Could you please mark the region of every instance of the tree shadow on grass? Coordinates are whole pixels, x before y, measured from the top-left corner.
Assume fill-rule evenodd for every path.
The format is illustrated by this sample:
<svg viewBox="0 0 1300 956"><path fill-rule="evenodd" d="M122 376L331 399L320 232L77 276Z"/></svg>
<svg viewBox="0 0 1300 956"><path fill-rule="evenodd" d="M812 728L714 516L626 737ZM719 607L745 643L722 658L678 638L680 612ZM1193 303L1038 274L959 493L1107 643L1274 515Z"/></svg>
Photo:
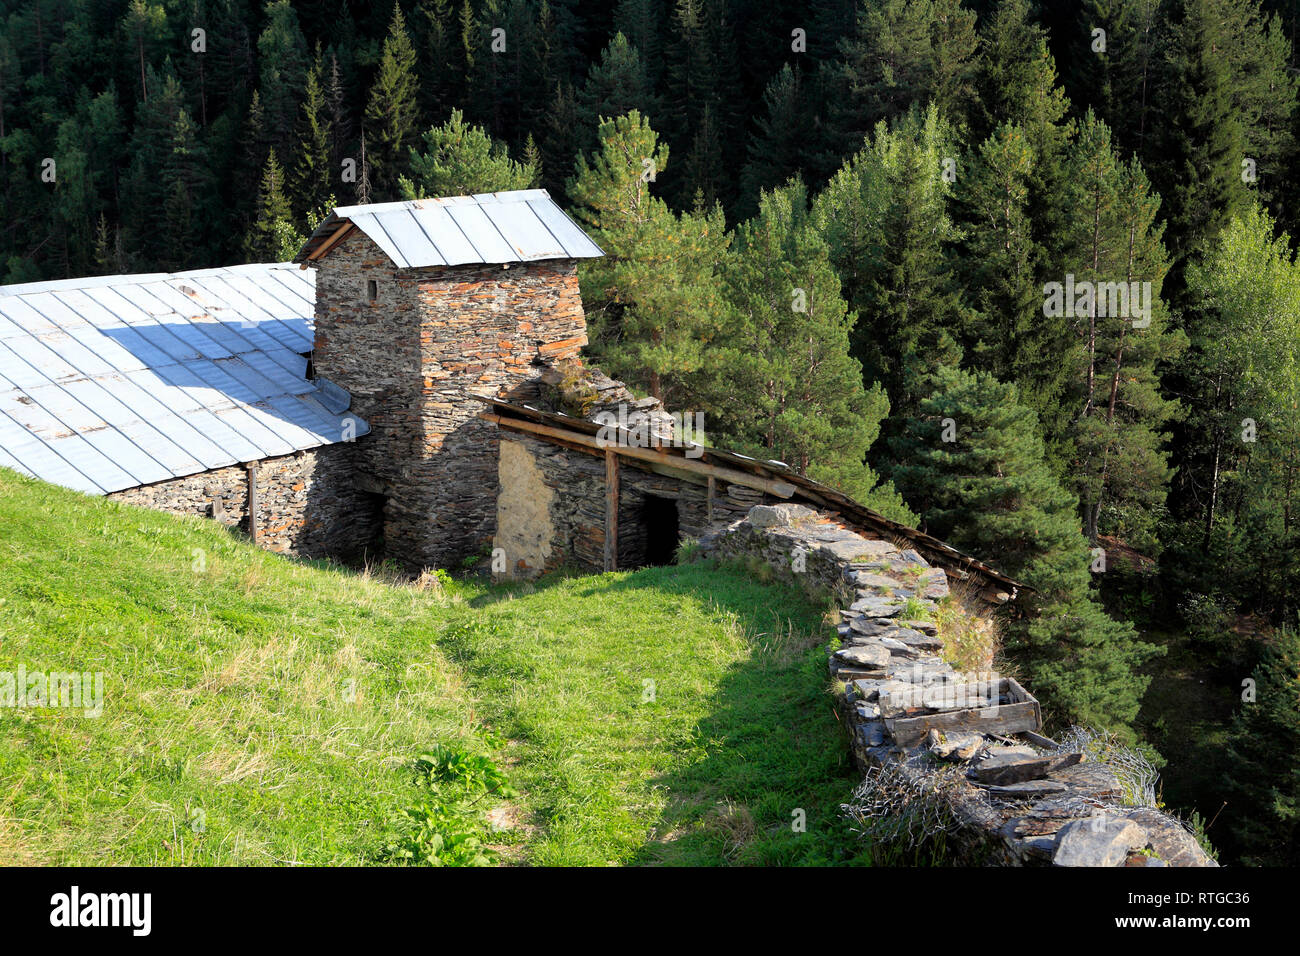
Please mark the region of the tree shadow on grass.
<svg viewBox="0 0 1300 956"><path fill-rule="evenodd" d="M649 780L650 787L668 792L668 802L642 848L629 863L656 865L757 864L809 865L865 862L865 851L839 807L850 798L857 779L829 689L826 652L834 633L819 608L793 589L714 569L686 567L651 569L613 580L602 577L578 586L578 594L591 598L632 588L653 589L675 598L700 601L731 615L745 637L746 651L720 679L706 717L697 724L694 735L704 748L704 758Z"/></svg>

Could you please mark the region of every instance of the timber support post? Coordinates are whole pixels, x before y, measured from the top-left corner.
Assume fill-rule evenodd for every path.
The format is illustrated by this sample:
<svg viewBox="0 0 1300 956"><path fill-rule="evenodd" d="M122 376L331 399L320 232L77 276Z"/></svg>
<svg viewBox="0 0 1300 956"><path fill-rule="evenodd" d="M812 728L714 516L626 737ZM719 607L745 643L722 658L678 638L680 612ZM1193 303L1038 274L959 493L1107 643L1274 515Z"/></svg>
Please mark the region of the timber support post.
<svg viewBox="0 0 1300 956"><path fill-rule="evenodd" d="M604 552L604 571L617 571L618 557L618 518L619 496L619 468L618 455L612 449L605 452L606 478L606 510Z"/></svg>

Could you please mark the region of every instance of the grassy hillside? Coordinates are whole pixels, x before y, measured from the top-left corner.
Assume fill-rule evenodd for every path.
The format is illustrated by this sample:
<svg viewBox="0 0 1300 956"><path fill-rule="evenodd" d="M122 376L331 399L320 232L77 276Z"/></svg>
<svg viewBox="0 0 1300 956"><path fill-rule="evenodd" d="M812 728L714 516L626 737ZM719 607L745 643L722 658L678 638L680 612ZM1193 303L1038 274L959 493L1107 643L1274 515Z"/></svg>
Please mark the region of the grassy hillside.
<svg viewBox="0 0 1300 956"><path fill-rule="evenodd" d="M108 864L383 863L414 827L405 811L427 801L429 788L412 766L435 746L493 759L514 790L462 800L478 834L506 862L549 864L851 862L858 854L837 809L854 784L825 687L825 649L831 635L818 610L784 591L724 569L695 565L504 587L455 581L426 592L317 563L294 561L260 551L210 521L178 518L65 492L0 470L0 671L103 671L105 707L98 718L71 709L0 707L0 862ZM790 828L799 810L807 815L806 833Z"/></svg>

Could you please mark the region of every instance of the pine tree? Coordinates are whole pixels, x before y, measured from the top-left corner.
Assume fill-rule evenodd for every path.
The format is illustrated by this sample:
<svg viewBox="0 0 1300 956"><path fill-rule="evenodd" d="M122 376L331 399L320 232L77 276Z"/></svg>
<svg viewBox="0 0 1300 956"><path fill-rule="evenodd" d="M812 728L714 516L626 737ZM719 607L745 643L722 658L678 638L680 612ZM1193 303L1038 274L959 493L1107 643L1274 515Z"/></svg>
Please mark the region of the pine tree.
<svg viewBox="0 0 1300 956"><path fill-rule="evenodd" d="M671 142L676 142L684 155L680 173L664 184L676 208L692 206L698 193L702 193L708 206L717 198L729 207L735 192L735 177L728 171L736 164L737 145L743 150L737 106L740 100L734 56L734 36L724 0L677 0L670 27L665 84L667 109L666 124Z"/></svg>
<svg viewBox="0 0 1300 956"><path fill-rule="evenodd" d="M715 399L709 407L710 432L723 434L737 447L786 462L801 474L813 475L902 520L914 519L889 487L878 487L878 478L864 461L889 406L880 386L864 389L860 364L849 355L849 335L856 317L847 310L826 244L808 217L806 189L798 182L762 194L759 216L739 228L723 274L728 307L708 364L716 377Z"/></svg>
<svg viewBox="0 0 1300 956"><path fill-rule="evenodd" d="M1114 151L1108 129L1089 112L1082 123L1073 151L1071 178L1078 190L1071 233L1073 246L1057 300L1046 297L1044 315L1064 316L1073 324L1081 362L1073 376L1068 393L1073 404L1071 484L1080 496L1086 536L1095 543L1103 525L1103 507L1111 512L1110 531L1153 543L1170 476L1165 450L1166 429L1177 414L1177 405L1163 397L1157 365L1176 356L1185 346L1185 337L1168 329L1161 294L1167 263L1157 216L1161 206L1137 162L1122 163ZM1065 302L1070 274L1076 290L1074 302Z"/></svg>
<svg viewBox="0 0 1300 956"><path fill-rule="evenodd" d="M579 98L581 121L585 127L594 130L601 119L624 115L634 108L651 120L658 112L658 103L644 63L638 51L620 31L603 51L599 63L592 65Z"/></svg>
<svg viewBox="0 0 1300 956"><path fill-rule="evenodd" d="M199 137L198 129L186 110L182 109L178 114L171 141L171 152L163 172L163 187L165 191L165 204L163 210L164 269L178 270L202 261L205 218L202 203L209 192L209 162Z"/></svg>
<svg viewBox="0 0 1300 956"><path fill-rule="evenodd" d="M1162 0L1080 0L1078 17L1064 46L1069 52L1069 93L1081 114L1090 108L1115 134L1116 140L1127 153L1135 151L1146 159L1152 155L1151 146L1164 108L1159 86L1163 68L1162 51L1171 41L1161 15ZM1094 31L1104 30L1104 50L1096 48L1103 38Z"/></svg>
<svg viewBox="0 0 1300 956"><path fill-rule="evenodd" d="M368 153L376 201L387 201L398 197L398 179L406 171L410 145L416 131L418 80L415 70L416 55L406 28L400 5L395 3L378 70L372 85L365 114L368 133Z"/></svg>
<svg viewBox="0 0 1300 956"><path fill-rule="evenodd" d="M869 145L844 165L814 202L814 213L845 286L847 300L860 317L854 336L854 355L863 363L866 380L884 383L896 415L913 411L920 378L927 369L959 361L956 335L968 324L968 314L958 292L949 255L959 236L948 211L950 185L941 177L945 159L957 156L952 131L933 106L923 113L914 111L890 128L881 123Z"/></svg>
<svg viewBox="0 0 1300 956"><path fill-rule="evenodd" d="M722 305L717 270L728 241L721 210L676 215L650 189L667 168L668 151L648 123L636 110L600 124L600 147L590 160L582 156L567 187L576 215L607 255L584 262L580 269L582 294L593 339L592 350L603 368L676 408L690 392L689 380L702 371L705 360L704 347Z"/></svg>
<svg viewBox="0 0 1300 956"><path fill-rule="evenodd" d="M760 191L775 187L794 176L803 174L807 165L806 154L817 133L811 93L806 87L801 69L797 63L794 68L787 64L770 81L764 94L764 114L757 119L756 131L750 138L747 162L741 174L741 198L738 204L738 210L742 218L756 212Z"/></svg>
<svg viewBox="0 0 1300 956"><path fill-rule="evenodd" d="M535 184L538 172L536 166L511 160L504 144L494 142L482 128L466 124L460 111L454 109L447 123L430 129L423 134L424 153L417 153L413 148L409 164L412 175L400 179L400 190L403 197L409 199L464 195L531 188Z"/></svg>
<svg viewBox="0 0 1300 956"><path fill-rule="evenodd" d="M1131 737L1128 726L1136 715L1147 681L1137 671L1155 649L1136 640L1132 625L1111 620L1096 602L1089 587L1090 552L1079 528L1075 497L1062 487L1047 467L1035 415L1021 403L1014 387L997 382L990 374L940 367L928 378L933 391L922 400L896 445L900 453L892 477L908 503L923 516L925 530L971 552L1033 589L1017 599L1025 617L1009 622L1004 631L1004 651L1032 678L1036 692L1054 718L1106 727Z"/></svg>
<svg viewBox="0 0 1300 956"><path fill-rule="evenodd" d="M949 184L942 175L945 161L957 155L951 130L933 105L923 113L914 110L890 129L880 124L870 145L836 174L816 202L814 211L845 285L850 304L860 316L854 337L854 355L862 362L867 381L879 381L886 387L895 416L912 414L923 391L925 374L942 365L960 362L959 333L969 324L969 310L962 300L951 257L959 235L949 215Z"/></svg>
<svg viewBox="0 0 1300 956"><path fill-rule="evenodd" d="M959 0L880 0L861 5L855 33L840 40L838 61L833 69L839 79L831 95L832 150L840 157L857 150L879 122L902 116L914 105L933 105L947 118L962 119L972 104L975 55L978 43L974 12L963 9Z"/></svg>
<svg viewBox="0 0 1300 956"><path fill-rule="evenodd" d="M266 7L267 25L258 38L259 88L263 117L263 130L269 144L282 155L292 155L295 124L298 112L298 98L305 85L310 64L307 44L290 0L272 0Z"/></svg>
<svg viewBox="0 0 1300 956"><path fill-rule="evenodd" d="M1168 44L1162 93L1164 124L1155 144L1150 169L1167 218L1167 243L1174 266L1170 289L1175 305L1182 305L1182 269L1186 260L1204 247L1245 205L1249 197L1240 176L1245 143L1240 118L1234 102L1225 26L1216 15L1215 0L1185 0L1182 20L1175 29Z"/></svg>
<svg viewBox="0 0 1300 956"><path fill-rule="evenodd" d="M1063 335L1044 352L1042 334L1054 325L1042 315L1039 252L1032 233L1030 199L1036 177L1033 151L1022 128L1010 124L998 127L981 146L970 168L957 184L967 227L963 245L962 270L975 312L972 324L963 339L970 364L991 372L1001 380L1017 384L1023 395L1048 404L1059 400L1063 380L1054 382L1052 372L1061 366Z"/></svg>

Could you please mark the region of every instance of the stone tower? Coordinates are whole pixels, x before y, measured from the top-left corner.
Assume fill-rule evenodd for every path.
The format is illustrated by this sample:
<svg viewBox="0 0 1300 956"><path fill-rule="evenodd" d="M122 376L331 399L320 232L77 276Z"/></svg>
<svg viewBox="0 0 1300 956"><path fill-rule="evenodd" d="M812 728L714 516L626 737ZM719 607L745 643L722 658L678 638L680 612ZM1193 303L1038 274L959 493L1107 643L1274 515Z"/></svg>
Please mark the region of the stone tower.
<svg viewBox="0 0 1300 956"><path fill-rule="evenodd" d="M531 401L547 365L576 357L587 340L576 262L602 253L554 203L543 189L478 196L337 208L305 245L297 261L317 268L313 373L351 392L353 409L373 430L355 445L357 478L382 510L383 553L410 568L446 567L490 545L495 526L498 456L496 428L476 417L485 409L472 393Z"/></svg>

